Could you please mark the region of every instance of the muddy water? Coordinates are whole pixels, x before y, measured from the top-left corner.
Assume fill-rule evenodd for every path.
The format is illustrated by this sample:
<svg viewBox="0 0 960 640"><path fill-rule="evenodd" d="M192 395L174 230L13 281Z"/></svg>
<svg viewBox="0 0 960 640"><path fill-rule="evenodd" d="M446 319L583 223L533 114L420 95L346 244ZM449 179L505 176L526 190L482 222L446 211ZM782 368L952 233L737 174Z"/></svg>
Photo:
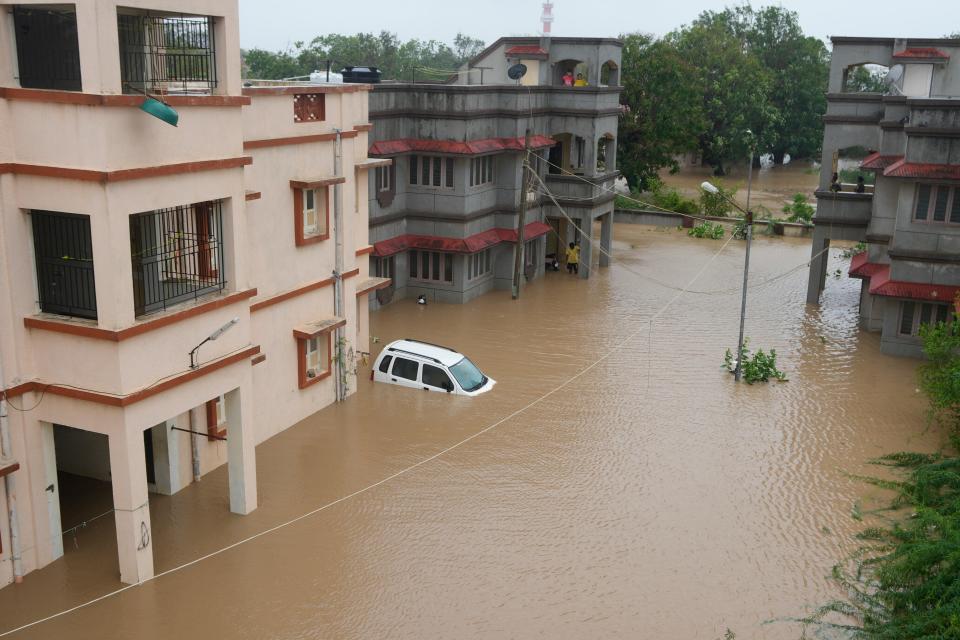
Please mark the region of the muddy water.
<svg viewBox="0 0 960 640"><path fill-rule="evenodd" d="M756 290L749 302L748 333L754 345L776 348L791 382L768 385L737 385L719 367L723 352L736 338L739 295L684 294L650 326L648 319L678 293L615 266L587 282L555 272L528 287L518 303L498 291L464 306L398 304L371 317L379 345L402 336L421 338L462 349L499 383L492 393L472 400L361 381L359 393L262 445L257 450L261 507L246 518L228 515L225 468L172 497L151 501L157 571L169 569L393 475L443 450L534 401L609 352L613 354L566 387L484 434L422 466L271 534L23 633L17 637L150 638L719 638L728 626L742 638L797 638L795 625L763 621L798 615L839 594L826 577L832 564L854 545L852 507L867 490L846 474L870 472L865 459L904 448L933 451L941 437L924 429L921 397L914 391L914 361L881 356L877 336L857 331L857 281L829 278L820 310L804 306L805 270ZM0 628L7 629L117 588L112 522L106 517L80 532L65 559L27 577L24 585L0 590ZM616 227L616 257L625 267L679 285L690 279L721 243L629 225ZM808 259L808 242L760 237L751 258L753 278L766 279ZM734 242L694 285L703 292L737 286L743 246ZM842 264L832 255L830 271Z"/></svg>
<svg viewBox="0 0 960 640"><path fill-rule="evenodd" d="M751 205L758 213L763 212L762 207L775 217L782 217L782 208L798 193L803 193L811 204L815 203L813 194L817 187L819 179L819 170L813 170L810 161L798 160L787 165L776 165L761 169L754 169L751 196ZM700 185L704 180L717 181L726 187L735 187L737 191L736 198L741 205L745 205L746 201L748 176L747 167L735 166L729 170L728 175L718 179L713 176L711 167L689 167L674 175L665 172L660 176L666 186L676 188L684 197L700 198Z"/></svg>

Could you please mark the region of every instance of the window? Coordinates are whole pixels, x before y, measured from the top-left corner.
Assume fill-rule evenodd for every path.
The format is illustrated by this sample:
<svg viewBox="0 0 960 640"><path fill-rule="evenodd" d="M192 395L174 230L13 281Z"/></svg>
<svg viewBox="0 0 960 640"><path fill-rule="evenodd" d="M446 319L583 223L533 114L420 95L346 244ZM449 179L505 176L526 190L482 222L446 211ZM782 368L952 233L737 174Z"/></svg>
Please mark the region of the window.
<svg viewBox="0 0 960 640"><path fill-rule="evenodd" d="M388 355L384 357L379 366L379 371L385 374L389 372L389 368L393 357Z"/></svg>
<svg viewBox="0 0 960 640"><path fill-rule="evenodd" d="M392 374L397 377L415 381L417 380L419 366L418 362L404 358L396 357L393 365Z"/></svg>
<svg viewBox="0 0 960 640"><path fill-rule="evenodd" d="M393 278L394 270L394 256L382 258L374 258L374 276L382 278Z"/></svg>
<svg viewBox="0 0 960 640"><path fill-rule="evenodd" d="M21 87L30 88L81 91L81 82L76 11L43 6L32 7L14 6L12 10L13 16L19 81Z"/></svg>
<svg viewBox="0 0 960 640"><path fill-rule="evenodd" d="M576 137L576 159L575 168L582 168L584 164L585 158L585 146L586 140L580 137Z"/></svg>
<svg viewBox="0 0 960 640"><path fill-rule="evenodd" d="M391 187L391 166L386 166L384 167L377 167L375 176L376 180L377 190L379 192L390 191Z"/></svg>
<svg viewBox="0 0 960 640"><path fill-rule="evenodd" d="M492 269L492 249L489 248L474 254L467 256L468 264L468 279L474 279L489 274Z"/></svg>
<svg viewBox="0 0 960 640"><path fill-rule="evenodd" d="M450 157L446 158L438 156L422 156L412 155L410 159L410 184L432 187L454 188L454 158Z"/></svg>
<svg viewBox="0 0 960 640"><path fill-rule="evenodd" d="M227 428L226 419L225 396L221 395L216 398L206 403L207 431L209 441L225 437Z"/></svg>
<svg viewBox="0 0 960 640"><path fill-rule="evenodd" d="M214 18L209 16L171 15L148 15L125 9L117 16L121 79L124 93L167 93L173 91L183 93L210 93L217 85L214 30Z"/></svg>
<svg viewBox="0 0 960 640"><path fill-rule="evenodd" d="M330 376L331 372L331 331L325 331L308 338L298 338L299 360L299 387L303 389Z"/></svg>
<svg viewBox="0 0 960 640"><path fill-rule="evenodd" d="M422 375L422 384L445 390L452 390L453 386L449 377L443 369L424 363Z"/></svg>
<svg viewBox="0 0 960 640"><path fill-rule="evenodd" d="M222 201L208 201L133 215L129 218L135 311L138 316L224 289L226 285L222 240Z"/></svg>
<svg viewBox="0 0 960 640"><path fill-rule="evenodd" d="M525 243L524 256L524 263L526 267L534 267L538 264L537 255L537 248L538 240L532 240Z"/></svg>
<svg viewBox="0 0 960 640"><path fill-rule="evenodd" d="M924 303L904 300L901 304L901 310L899 334L905 336L918 336L922 325L931 325L941 322L948 322L951 316L950 305L937 303Z"/></svg>
<svg viewBox="0 0 960 640"><path fill-rule="evenodd" d="M321 241L329 238L329 190L326 186L319 188L294 189L295 213L295 245L301 246Z"/></svg>
<svg viewBox="0 0 960 640"><path fill-rule="evenodd" d="M470 186L475 186L492 183L494 182L494 156L490 155L471 159L470 182Z"/></svg>
<svg viewBox="0 0 960 640"><path fill-rule="evenodd" d="M93 319L97 319L97 311L90 220L89 216L35 210L31 212L39 305L43 312Z"/></svg>
<svg viewBox="0 0 960 640"><path fill-rule="evenodd" d="M424 251L410 251L410 278L428 281L453 282L453 262L455 257L453 254Z"/></svg>
<svg viewBox="0 0 960 640"><path fill-rule="evenodd" d="M315 94L294 94L293 107L294 105L294 122L317 122L325 120L325 95L321 93Z"/></svg>
<svg viewBox="0 0 960 640"><path fill-rule="evenodd" d="M952 187L945 185L918 184L915 205L914 220L920 222L926 222L960 224L960 187Z"/></svg>

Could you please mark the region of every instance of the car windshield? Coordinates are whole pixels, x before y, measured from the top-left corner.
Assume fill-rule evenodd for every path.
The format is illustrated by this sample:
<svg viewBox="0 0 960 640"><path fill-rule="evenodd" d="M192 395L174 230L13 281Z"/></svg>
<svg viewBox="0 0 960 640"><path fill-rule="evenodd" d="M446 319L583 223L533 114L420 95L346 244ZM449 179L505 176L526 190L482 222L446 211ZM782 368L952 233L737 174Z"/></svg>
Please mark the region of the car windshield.
<svg viewBox="0 0 960 640"><path fill-rule="evenodd" d="M468 358L464 357L461 361L449 368L451 372L464 390L469 392L480 388L487 382L487 378L480 371Z"/></svg>

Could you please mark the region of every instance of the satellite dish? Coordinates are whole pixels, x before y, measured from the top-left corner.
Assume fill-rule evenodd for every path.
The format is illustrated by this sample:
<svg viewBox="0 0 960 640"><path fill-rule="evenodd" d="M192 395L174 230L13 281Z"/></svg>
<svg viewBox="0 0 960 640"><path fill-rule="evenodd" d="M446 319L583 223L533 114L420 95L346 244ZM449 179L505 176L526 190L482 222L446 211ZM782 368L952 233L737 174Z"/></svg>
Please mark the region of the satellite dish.
<svg viewBox="0 0 960 640"><path fill-rule="evenodd" d="M517 63L510 67L507 72L508 77L513 80L518 80L524 76L527 71L527 66L521 63Z"/></svg>
<svg viewBox="0 0 960 640"><path fill-rule="evenodd" d="M883 82L888 88L891 94L898 95L903 95L902 91L900 87L900 82L904 73L903 65L898 64L891 67L883 78Z"/></svg>

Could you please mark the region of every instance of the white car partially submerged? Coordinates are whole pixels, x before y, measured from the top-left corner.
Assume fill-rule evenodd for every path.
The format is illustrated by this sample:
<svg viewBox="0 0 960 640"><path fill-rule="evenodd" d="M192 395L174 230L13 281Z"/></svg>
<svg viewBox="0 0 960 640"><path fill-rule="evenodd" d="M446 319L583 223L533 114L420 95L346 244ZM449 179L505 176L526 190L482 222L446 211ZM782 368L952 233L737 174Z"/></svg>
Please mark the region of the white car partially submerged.
<svg viewBox="0 0 960 640"><path fill-rule="evenodd" d="M392 341L381 351L371 371L371 380L431 391L436 391L468 396L475 396L489 391L497 382L486 376L463 354L448 348L412 339Z"/></svg>

